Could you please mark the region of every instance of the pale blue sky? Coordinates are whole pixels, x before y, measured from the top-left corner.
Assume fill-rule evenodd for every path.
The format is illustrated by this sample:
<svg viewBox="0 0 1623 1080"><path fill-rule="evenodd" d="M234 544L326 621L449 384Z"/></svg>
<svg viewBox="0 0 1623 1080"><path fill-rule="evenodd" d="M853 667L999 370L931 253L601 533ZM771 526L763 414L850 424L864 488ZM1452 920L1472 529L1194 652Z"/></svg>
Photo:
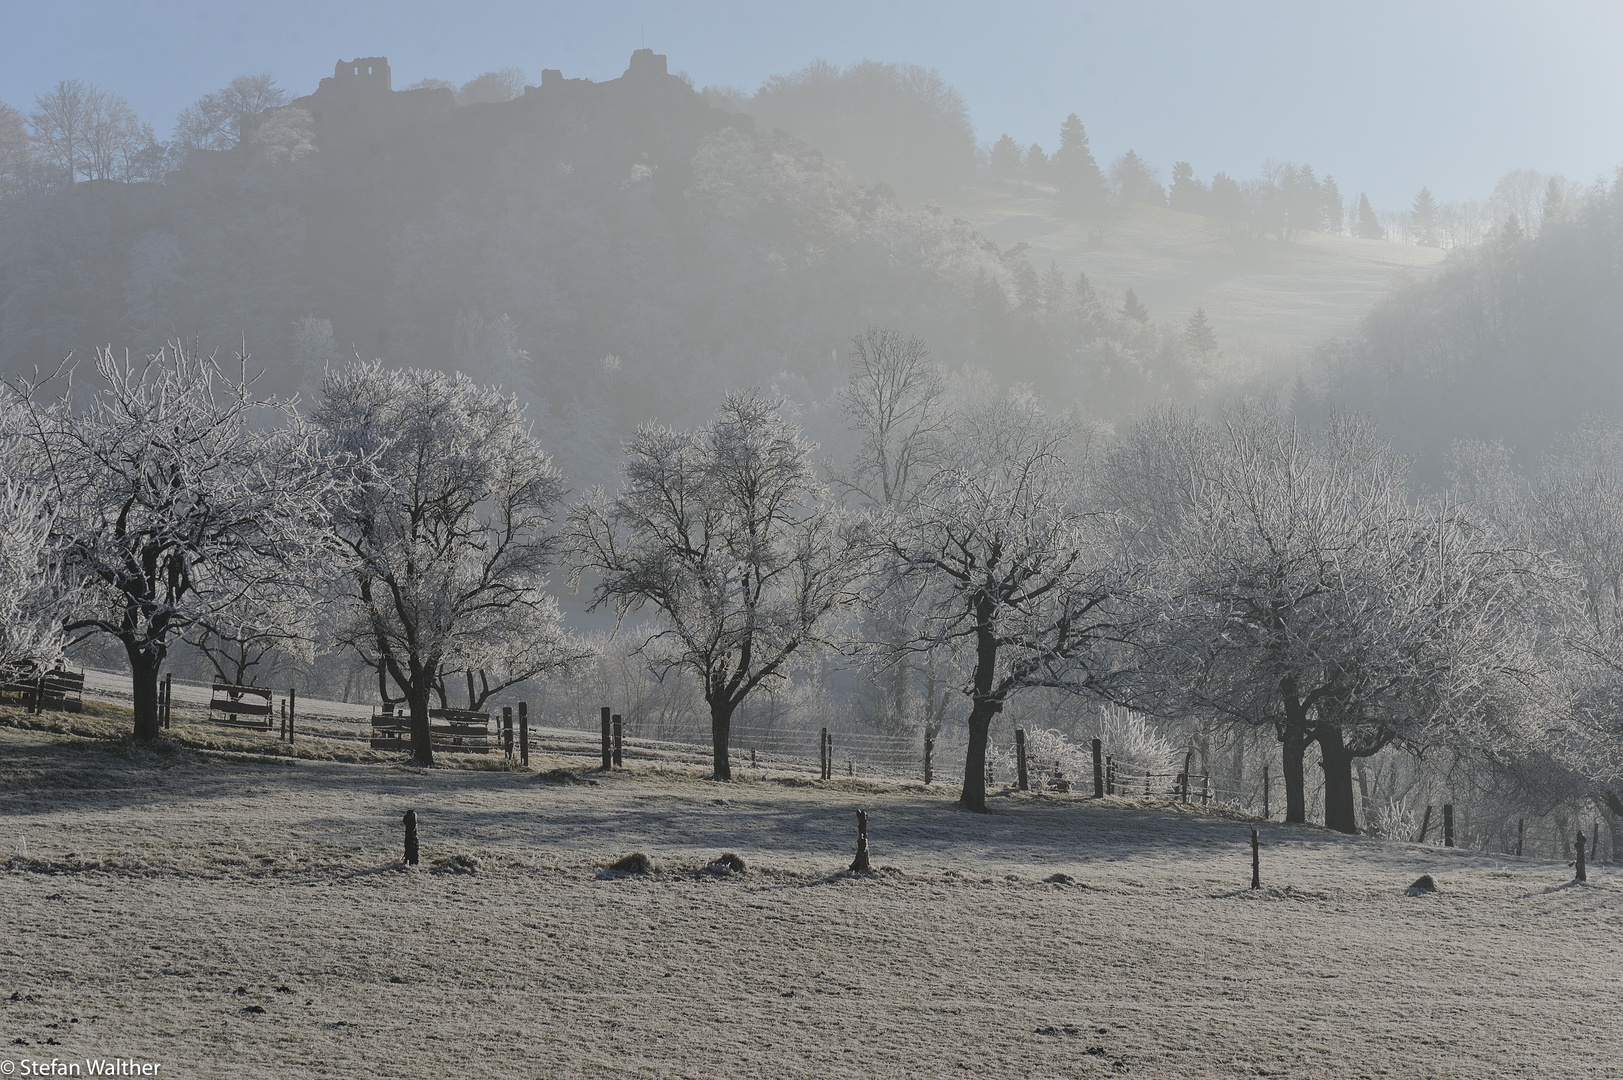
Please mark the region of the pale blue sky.
<svg viewBox="0 0 1623 1080"><path fill-rule="evenodd" d="M982 142L1005 132L1052 149L1064 114L1078 111L1105 161L1132 147L1168 175L1173 160L1188 159L1203 178L1218 170L1254 176L1266 158L1307 162L1336 176L1344 193L1367 190L1378 206L1402 208L1423 183L1444 200L1482 197L1508 169L1529 166L1587 181L1623 162L1623 5L1594 3L1421 2L1283 3L1249 0L1219 2L927 3L830 0L800 4L618 0L614 2L276 2L0 0L0 99L28 111L35 93L72 76L121 92L165 135L181 107L241 72L269 72L294 93L307 93L341 56L387 55L398 87L430 74L460 82L494 66L521 66L535 83L544 66L595 79L615 78L643 39L699 84L728 84L752 90L765 78L821 58L843 64L865 58L913 62L934 68L965 95Z"/></svg>

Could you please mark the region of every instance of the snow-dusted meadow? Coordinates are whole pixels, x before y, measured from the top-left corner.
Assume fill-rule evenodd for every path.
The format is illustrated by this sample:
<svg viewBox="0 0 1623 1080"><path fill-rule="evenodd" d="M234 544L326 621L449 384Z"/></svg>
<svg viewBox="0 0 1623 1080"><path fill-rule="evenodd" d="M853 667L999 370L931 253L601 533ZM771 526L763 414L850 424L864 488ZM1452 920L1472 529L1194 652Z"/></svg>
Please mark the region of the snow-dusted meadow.
<svg viewBox="0 0 1623 1080"><path fill-rule="evenodd" d="M747 773L729 786L703 780L698 766L641 762L611 777L590 774L582 757L532 759L532 769L412 768L159 748L0 726L0 1034L0 1057L19 1062L118 1056L163 1063L162 1076L1144 1076L1615 1076L1622 1042L1613 1020L1623 879L1599 866L1581 887L1565 865L1338 836L1309 826L1262 825L1262 891L1249 891L1248 822L1216 814L1084 796L993 795L988 816L955 811L952 788ZM858 807L869 811L876 876L848 877ZM399 866L404 809L421 816L422 866ZM634 851L654 859L651 877L605 877L603 865ZM746 860L742 877L708 875L699 868L725 850ZM1438 894L1408 898L1403 889L1423 871L1437 876Z"/></svg>

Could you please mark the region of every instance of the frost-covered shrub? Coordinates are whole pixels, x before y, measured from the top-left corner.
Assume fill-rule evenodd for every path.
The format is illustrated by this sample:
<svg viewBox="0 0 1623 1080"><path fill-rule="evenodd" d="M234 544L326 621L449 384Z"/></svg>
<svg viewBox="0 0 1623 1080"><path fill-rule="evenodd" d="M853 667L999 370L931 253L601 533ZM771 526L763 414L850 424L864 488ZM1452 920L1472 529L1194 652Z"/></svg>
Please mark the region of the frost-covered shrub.
<svg viewBox="0 0 1623 1080"><path fill-rule="evenodd" d="M1177 747L1160 733L1149 719L1141 714L1113 705L1102 708L1098 729L1105 755L1114 759L1119 777L1140 776L1147 772L1160 776L1172 775L1178 771L1181 756Z"/></svg>
<svg viewBox="0 0 1623 1080"><path fill-rule="evenodd" d="M1401 799L1387 799L1372 807L1371 820L1366 822L1366 831L1371 835L1387 839L1410 840L1416 835L1418 828L1412 809Z"/></svg>

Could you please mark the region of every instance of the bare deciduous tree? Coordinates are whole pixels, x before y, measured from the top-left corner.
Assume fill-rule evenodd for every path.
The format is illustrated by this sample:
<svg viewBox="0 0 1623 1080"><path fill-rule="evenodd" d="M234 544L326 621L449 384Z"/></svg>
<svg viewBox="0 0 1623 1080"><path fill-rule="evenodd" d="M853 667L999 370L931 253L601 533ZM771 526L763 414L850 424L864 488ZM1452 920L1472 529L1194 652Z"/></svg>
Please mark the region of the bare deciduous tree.
<svg viewBox="0 0 1623 1080"><path fill-rule="evenodd" d="M184 149L226 150L239 146L245 137L244 121L261 113L287 104L288 96L268 74L256 75L238 75L224 88L207 94L181 112L176 122L175 139Z"/></svg>
<svg viewBox="0 0 1623 1080"><path fill-rule="evenodd" d="M123 644L132 671L135 735L146 740L158 735L157 683L169 646L184 633L310 583L325 536L323 501L331 481L304 426L287 402L254 397L242 355L241 374L228 376L211 357L177 344L139 362L99 349L95 360L96 384L76 397L66 365L54 378L6 386L7 421L16 434L26 482L47 495L55 509L50 541L71 584L83 584L82 601L66 616L66 631L106 633Z"/></svg>
<svg viewBox="0 0 1623 1080"><path fill-rule="evenodd" d="M613 496L598 488L570 513L569 542L577 585L583 573L594 574L593 607L606 606L621 615L650 603L662 621L644 648L653 663L698 675L710 713L715 780L731 780L728 742L733 711L758 686L784 676L791 660L828 643L836 612L854 600L860 546L858 523L829 504L810 463L814 447L781 414L781 406L754 393L732 393L709 424L693 432L643 426L628 443L621 490Z"/></svg>
<svg viewBox="0 0 1623 1080"><path fill-rule="evenodd" d="M961 690L971 701L967 722L969 737L961 805L976 812L985 810L985 762L990 725L1011 695L1040 686L1076 693L1104 691L1118 662L1111 655L1128 641L1126 583L1087 497L1089 441L1068 419L1045 414L1030 396L1019 392L964 405L956 419L940 460L914 498L889 518L884 543L895 587L907 591L918 627L909 649L931 652L958 668Z"/></svg>
<svg viewBox="0 0 1623 1080"><path fill-rule="evenodd" d="M447 672L479 672L487 676L471 708L506 686L559 670L581 655L565 631L556 602L545 589L558 546L551 517L564 491L563 480L534 438L515 398L476 385L465 377L424 370L387 370L378 363L355 363L330 373L315 420L332 452L350 461L351 485L332 510L337 532L349 556L348 617L340 622L338 639L395 682L409 708L414 761L433 765L429 720L430 694L443 694Z"/></svg>

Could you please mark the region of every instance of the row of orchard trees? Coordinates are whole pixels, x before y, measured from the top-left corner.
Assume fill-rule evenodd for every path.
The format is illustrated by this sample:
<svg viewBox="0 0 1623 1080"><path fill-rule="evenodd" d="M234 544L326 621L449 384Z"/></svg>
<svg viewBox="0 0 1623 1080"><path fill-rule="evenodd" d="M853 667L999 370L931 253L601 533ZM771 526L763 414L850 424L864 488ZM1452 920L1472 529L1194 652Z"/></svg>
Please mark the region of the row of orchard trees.
<svg viewBox="0 0 1623 1080"><path fill-rule="evenodd" d="M244 359L229 371L184 346L138 362L99 352L90 386L74 385L70 371L8 387L3 417L4 502L0 662L50 662L70 636L99 632L122 642L134 675L136 736L156 736L156 680L168 649L181 637L245 643L291 636L347 647L378 671L380 694L408 705L417 760L431 765L427 711L454 674L482 672L480 699L584 658L548 588L557 568L599 608L652 615L642 660L695 677L710 713L716 779L730 779L729 731L739 704L812 658L837 650L875 669L899 715L922 694L936 723L958 701L970 733L961 804L982 810L989 731L1010 698L1033 689L1090 695L1165 717L1200 715L1273 733L1283 750L1289 819L1305 820L1305 751L1318 746L1329 826L1354 829L1353 763L1388 747L1468 756L1502 777L1560 774L1606 798L1618 759L1608 708L1616 686L1618 596L1623 594L1623 496L1600 435L1584 436L1536 490L1517 487L1494 448L1461 448L1456 498L1414 495L1407 466L1362 419L1342 416L1310 436L1270 403L1239 404L1215 419L1161 411L1112 438L1044 407L1031 393L935 370L921 342L876 329L858 338L845 403L854 450L828 469L779 404L752 393L732 393L707 425L685 431L647 424L630 437L617 491L589 490L573 502L513 399L458 376L357 362L331 371L307 416L293 402L255 397Z"/></svg>

